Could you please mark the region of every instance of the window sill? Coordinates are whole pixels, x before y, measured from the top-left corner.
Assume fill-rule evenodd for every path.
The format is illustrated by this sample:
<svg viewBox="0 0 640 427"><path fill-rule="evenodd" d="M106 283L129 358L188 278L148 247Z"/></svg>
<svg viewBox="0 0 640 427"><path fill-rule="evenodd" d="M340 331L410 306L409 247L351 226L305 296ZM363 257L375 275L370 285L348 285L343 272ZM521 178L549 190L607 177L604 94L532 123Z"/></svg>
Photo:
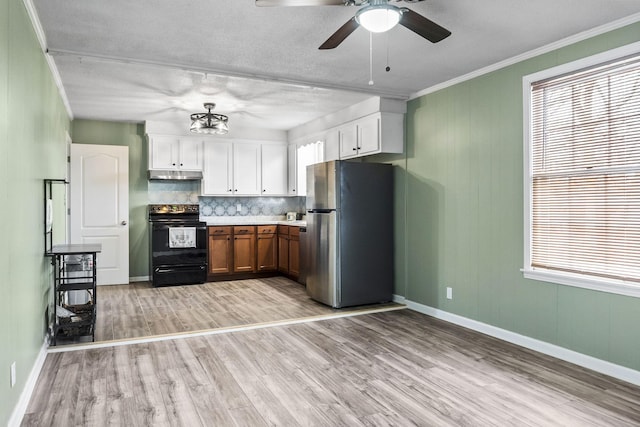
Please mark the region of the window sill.
<svg viewBox="0 0 640 427"><path fill-rule="evenodd" d="M589 277L577 274L563 273L553 271L537 269L521 269L525 278L557 284L604 292L640 298L640 286L631 282L626 282L619 280Z"/></svg>

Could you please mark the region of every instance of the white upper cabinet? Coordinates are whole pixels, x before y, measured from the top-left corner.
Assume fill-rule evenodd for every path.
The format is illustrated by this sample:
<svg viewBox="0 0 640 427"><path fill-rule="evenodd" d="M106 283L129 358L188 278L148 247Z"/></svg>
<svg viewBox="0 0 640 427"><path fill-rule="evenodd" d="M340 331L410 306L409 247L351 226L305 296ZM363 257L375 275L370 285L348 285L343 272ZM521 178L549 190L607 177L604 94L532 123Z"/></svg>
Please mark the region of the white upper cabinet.
<svg viewBox="0 0 640 427"><path fill-rule="evenodd" d="M174 170L201 171L203 167L203 140L194 138L156 135L149 135L149 161L148 168L156 170Z"/></svg>
<svg viewBox="0 0 640 427"><path fill-rule="evenodd" d="M397 113L378 112L327 130L325 134L325 160L349 159L369 155L381 153L402 153L404 148L404 115Z"/></svg>
<svg viewBox="0 0 640 427"><path fill-rule="evenodd" d="M171 137L149 136L149 163L148 168L150 169L177 170L178 168L177 162L179 141L177 137Z"/></svg>
<svg viewBox="0 0 640 427"><path fill-rule="evenodd" d="M233 159L232 144L229 142L207 142L204 148L204 165L202 185L202 195L225 195L230 196L234 194L233 181Z"/></svg>
<svg viewBox="0 0 640 427"><path fill-rule="evenodd" d="M351 122L338 128L338 135L340 151L340 159L347 159L381 152L381 142L380 133L381 121L380 114L376 114Z"/></svg>
<svg viewBox="0 0 640 427"><path fill-rule="evenodd" d="M234 195L242 196L249 195L259 195L262 193L261 188L261 168L260 143L233 143L233 181Z"/></svg>
<svg viewBox="0 0 640 427"><path fill-rule="evenodd" d="M358 146L359 142L358 133L358 126L354 123L349 123L338 128L338 137L339 145L340 159L345 159L358 156Z"/></svg>
<svg viewBox="0 0 640 427"><path fill-rule="evenodd" d="M406 102L402 100L374 96L342 110L329 114L287 131L291 142L299 146L312 142L313 135L318 136L324 141L324 161L329 161L341 159L349 159L381 153L394 153L401 154L404 150L404 119L407 109Z"/></svg>
<svg viewBox="0 0 640 427"><path fill-rule="evenodd" d="M298 196L297 183L297 146L294 144L292 144L287 147L288 156L288 189L287 194L293 196Z"/></svg>
<svg viewBox="0 0 640 427"><path fill-rule="evenodd" d="M203 170L203 154L204 150L202 139L190 138L188 139L180 139L179 148L179 164L181 170Z"/></svg>
<svg viewBox="0 0 640 427"><path fill-rule="evenodd" d="M226 140L212 140L206 142L204 153L204 165L202 185L202 196L236 196L287 195L287 176L288 172L287 163L287 145L252 141Z"/></svg>
<svg viewBox="0 0 640 427"><path fill-rule="evenodd" d="M325 143L324 150L324 161L338 160L340 157L339 132L337 128L329 129L325 134L324 139Z"/></svg>
<svg viewBox="0 0 640 427"><path fill-rule="evenodd" d="M358 136L358 144L357 151L359 156L377 153L381 151L381 142L380 133L381 121L380 117L377 117L369 117L359 120L357 124Z"/></svg>
<svg viewBox="0 0 640 427"><path fill-rule="evenodd" d="M261 161L262 191L262 195L284 195L288 194L287 181L288 176L287 161L288 153L286 145L280 145L262 144L261 150L262 156Z"/></svg>

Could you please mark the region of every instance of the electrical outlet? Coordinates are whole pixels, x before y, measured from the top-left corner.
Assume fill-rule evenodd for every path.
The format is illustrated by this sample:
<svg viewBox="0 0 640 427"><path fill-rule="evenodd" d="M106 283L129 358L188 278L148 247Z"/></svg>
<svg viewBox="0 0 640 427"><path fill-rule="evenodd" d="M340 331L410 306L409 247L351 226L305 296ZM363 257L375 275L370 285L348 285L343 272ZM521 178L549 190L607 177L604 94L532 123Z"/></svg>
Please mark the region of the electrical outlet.
<svg viewBox="0 0 640 427"><path fill-rule="evenodd" d="M242 208L242 206L239 202L236 206L236 210L237 212L241 212Z"/></svg>
<svg viewBox="0 0 640 427"><path fill-rule="evenodd" d="M16 362L13 362L10 367L10 386L13 387L15 386L16 382Z"/></svg>
<svg viewBox="0 0 640 427"><path fill-rule="evenodd" d="M452 287L446 287L446 298L450 300L454 299L453 298L453 294Z"/></svg>

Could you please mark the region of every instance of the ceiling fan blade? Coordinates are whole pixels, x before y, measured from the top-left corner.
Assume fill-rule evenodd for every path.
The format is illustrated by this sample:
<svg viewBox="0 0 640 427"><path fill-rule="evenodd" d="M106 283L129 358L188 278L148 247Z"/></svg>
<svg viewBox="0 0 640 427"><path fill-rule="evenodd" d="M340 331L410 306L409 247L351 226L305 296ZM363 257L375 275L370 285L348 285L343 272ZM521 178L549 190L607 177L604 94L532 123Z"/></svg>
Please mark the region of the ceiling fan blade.
<svg viewBox="0 0 640 427"><path fill-rule="evenodd" d="M402 8L402 15L398 24L400 24L433 43L436 43L451 35L451 32L432 21L417 13L407 8Z"/></svg>
<svg viewBox="0 0 640 427"><path fill-rule="evenodd" d="M345 6L345 0L255 0L256 6L264 7L273 6L330 6L334 5L338 6Z"/></svg>
<svg viewBox="0 0 640 427"><path fill-rule="evenodd" d="M322 44L319 49L323 50L328 49L332 49L338 46L352 33L359 27L359 25L354 16L341 27Z"/></svg>

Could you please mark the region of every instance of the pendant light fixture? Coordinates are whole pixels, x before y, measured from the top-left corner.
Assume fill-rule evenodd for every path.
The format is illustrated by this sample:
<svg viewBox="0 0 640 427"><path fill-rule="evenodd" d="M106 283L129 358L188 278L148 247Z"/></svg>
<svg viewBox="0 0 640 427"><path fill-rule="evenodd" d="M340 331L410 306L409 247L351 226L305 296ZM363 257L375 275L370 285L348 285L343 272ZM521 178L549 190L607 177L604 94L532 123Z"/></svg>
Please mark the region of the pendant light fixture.
<svg viewBox="0 0 640 427"><path fill-rule="evenodd" d="M229 118L225 115L214 113L211 112L215 107L215 103L204 103L204 108L208 110L206 113L194 113L190 115L191 121L190 131L195 133L208 134L225 134L229 131L227 123Z"/></svg>

